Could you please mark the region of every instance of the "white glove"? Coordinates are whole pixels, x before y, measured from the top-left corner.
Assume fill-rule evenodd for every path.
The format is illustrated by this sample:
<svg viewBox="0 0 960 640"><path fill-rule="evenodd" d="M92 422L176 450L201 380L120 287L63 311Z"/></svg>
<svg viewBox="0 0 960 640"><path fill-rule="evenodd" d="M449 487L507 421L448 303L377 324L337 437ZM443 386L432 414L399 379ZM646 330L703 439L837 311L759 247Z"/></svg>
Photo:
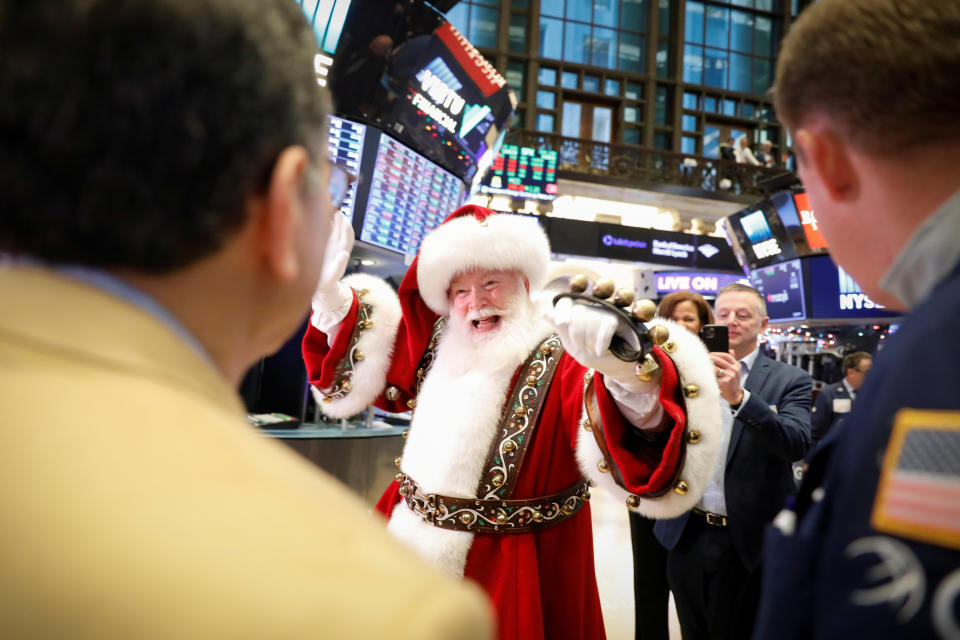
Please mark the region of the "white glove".
<svg viewBox="0 0 960 640"><path fill-rule="evenodd" d="M585 367L591 368L616 381L627 388L638 388L642 386L636 376L636 363L623 361L613 355L609 350L610 342L613 336L618 333L619 323L616 317L610 313L582 304L578 304L570 298L561 298L554 307L553 319L557 333L567 353ZM636 339L632 332L621 330L619 334L636 348Z"/></svg>
<svg viewBox="0 0 960 640"><path fill-rule="evenodd" d="M320 312L332 311L344 305L347 300L352 300L352 294L349 286L340 283L350 259L350 255L354 245L355 236L353 228L349 220L337 211L334 216L330 234L325 250L322 268L318 285L313 296L313 309Z"/></svg>

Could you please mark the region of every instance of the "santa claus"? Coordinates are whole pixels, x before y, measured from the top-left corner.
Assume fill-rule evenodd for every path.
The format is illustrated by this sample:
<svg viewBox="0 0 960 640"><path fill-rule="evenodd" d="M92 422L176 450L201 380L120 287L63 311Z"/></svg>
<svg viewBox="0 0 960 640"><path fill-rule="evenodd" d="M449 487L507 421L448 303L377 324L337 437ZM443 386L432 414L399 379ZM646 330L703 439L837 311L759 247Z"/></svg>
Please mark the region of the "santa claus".
<svg viewBox="0 0 960 640"><path fill-rule="evenodd" d="M430 563L481 584L497 611L499 638L604 638L604 632L593 562L589 485L602 484L622 494L628 506L650 517L674 517L695 506L709 479L720 438L719 396L709 356L698 338L666 320L668 339L652 349L656 373L612 356L608 346L619 325L616 315L565 298L543 315L537 306L551 258L548 241L535 219L465 205L427 236L396 294L384 280L358 273L340 280L353 243L353 229L341 218L334 242L341 247L329 253L302 348L311 384L322 410L331 417L350 417L372 404L392 412L414 410L397 476L377 505L389 520L387 529ZM428 602L409 615L431 615Z"/></svg>

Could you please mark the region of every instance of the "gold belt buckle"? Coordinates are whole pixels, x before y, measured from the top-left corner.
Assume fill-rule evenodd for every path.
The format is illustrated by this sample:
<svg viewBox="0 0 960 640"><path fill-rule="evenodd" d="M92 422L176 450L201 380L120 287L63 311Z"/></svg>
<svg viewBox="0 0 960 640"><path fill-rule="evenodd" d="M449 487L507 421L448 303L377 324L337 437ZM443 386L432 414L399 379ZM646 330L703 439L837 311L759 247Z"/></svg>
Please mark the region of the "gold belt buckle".
<svg viewBox="0 0 960 640"><path fill-rule="evenodd" d="M727 524L727 520L726 516L721 515L708 512L702 512L708 524L715 526L721 527L725 527Z"/></svg>

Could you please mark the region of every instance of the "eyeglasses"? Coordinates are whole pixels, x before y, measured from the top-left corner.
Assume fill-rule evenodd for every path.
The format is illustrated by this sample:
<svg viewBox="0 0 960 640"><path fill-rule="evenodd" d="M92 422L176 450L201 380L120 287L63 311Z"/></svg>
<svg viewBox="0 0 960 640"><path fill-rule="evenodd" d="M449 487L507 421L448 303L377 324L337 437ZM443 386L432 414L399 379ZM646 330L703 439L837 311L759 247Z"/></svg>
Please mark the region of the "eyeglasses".
<svg viewBox="0 0 960 640"><path fill-rule="evenodd" d="M339 210L349 194L355 178L346 168L341 165L335 163L330 165L330 175L328 184L328 188L331 204L333 208Z"/></svg>

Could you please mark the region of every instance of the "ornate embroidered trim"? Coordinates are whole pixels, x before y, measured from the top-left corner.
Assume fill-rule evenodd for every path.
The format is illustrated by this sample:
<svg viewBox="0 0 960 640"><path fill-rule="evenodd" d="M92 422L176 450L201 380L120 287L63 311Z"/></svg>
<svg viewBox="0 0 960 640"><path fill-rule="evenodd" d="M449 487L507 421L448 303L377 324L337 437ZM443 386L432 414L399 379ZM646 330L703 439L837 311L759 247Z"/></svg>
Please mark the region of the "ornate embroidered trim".
<svg viewBox="0 0 960 640"><path fill-rule="evenodd" d="M351 390L351 379L358 362L362 361L365 356L358 348L358 344L362 331L367 330L373 327L373 322L371 318L372 305L362 302L362 298L368 293L368 289L357 289L355 292L359 301L357 317L350 339L346 357L338 365L333 384L328 392L323 394L323 402L329 402L346 397Z"/></svg>
<svg viewBox="0 0 960 640"><path fill-rule="evenodd" d="M562 492L548 496L525 500L483 500L468 498L458 498L436 494L424 494L411 478L404 475L399 492L409 508L430 524L444 529L466 531L478 533L525 533L555 525L575 515L590 498L588 480L583 480Z"/></svg>
<svg viewBox="0 0 960 640"><path fill-rule="evenodd" d="M514 385L501 417L497 433L486 461L476 494L480 499L487 500L507 499L512 495L522 462L538 421L540 412L558 363L563 353L563 348L558 337L552 334L530 355L520 371L520 376Z"/></svg>

